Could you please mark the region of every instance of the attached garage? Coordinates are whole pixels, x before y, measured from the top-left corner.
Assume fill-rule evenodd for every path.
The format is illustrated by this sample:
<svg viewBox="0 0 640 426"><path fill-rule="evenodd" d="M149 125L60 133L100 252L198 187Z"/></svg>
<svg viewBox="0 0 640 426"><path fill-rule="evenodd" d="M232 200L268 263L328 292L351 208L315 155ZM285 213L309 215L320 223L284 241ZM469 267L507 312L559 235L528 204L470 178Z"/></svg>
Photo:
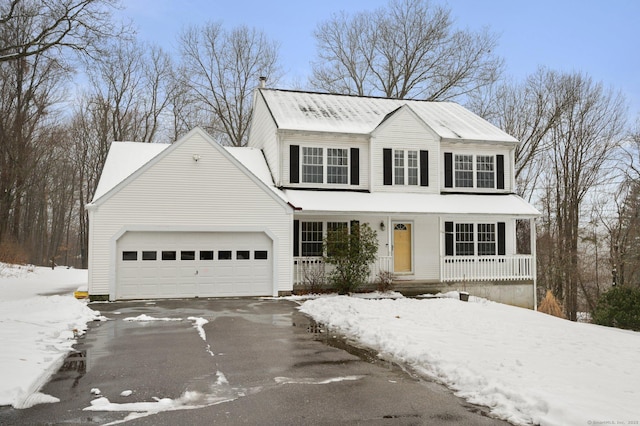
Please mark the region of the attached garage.
<svg viewBox="0 0 640 426"><path fill-rule="evenodd" d="M257 296L267 296L273 294L272 240L264 233L252 232L126 232L117 243L116 299L200 297Z"/></svg>
<svg viewBox="0 0 640 426"><path fill-rule="evenodd" d="M293 210L278 189L269 184L271 176L261 150L245 148L237 152L223 147L200 129L195 129L174 144L169 145L129 142L112 142L93 202L87 206L89 214L89 295L92 300L121 300L125 299L259 296L274 296L291 293L293 287L291 263Z"/></svg>

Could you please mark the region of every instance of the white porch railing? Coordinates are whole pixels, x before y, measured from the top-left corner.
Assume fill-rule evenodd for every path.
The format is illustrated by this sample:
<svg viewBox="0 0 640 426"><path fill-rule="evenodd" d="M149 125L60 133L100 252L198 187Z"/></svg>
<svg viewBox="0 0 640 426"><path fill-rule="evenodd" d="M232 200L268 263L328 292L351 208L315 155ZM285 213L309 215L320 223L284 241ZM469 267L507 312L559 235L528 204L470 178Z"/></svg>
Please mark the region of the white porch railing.
<svg viewBox="0 0 640 426"><path fill-rule="evenodd" d="M529 255L515 255L511 256L468 256L444 257L441 262L442 280L446 282L451 281L467 281L512 280L533 279L534 275L533 266L533 256Z"/></svg>
<svg viewBox="0 0 640 426"><path fill-rule="evenodd" d="M534 279L533 256L529 255L513 255L511 256L468 256L446 257L441 259L442 282L459 281L483 281L500 280L504 281ZM309 280L323 280L331 270L332 265L325 264L322 257L294 257L294 268L293 273L295 285L304 284L309 284ZM379 256L371 267L370 281L374 283L380 271L393 272L393 256Z"/></svg>
<svg viewBox="0 0 640 426"><path fill-rule="evenodd" d="M294 257L294 268L293 272L294 282L295 285L302 284L308 284L308 280L316 280L321 278L330 272L333 266L324 263L323 258L318 256L319 257ZM371 273L369 278L371 282L375 281L380 271L386 271L391 272L392 264L392 256L381 256L376 259L371 268Z"/></svg>

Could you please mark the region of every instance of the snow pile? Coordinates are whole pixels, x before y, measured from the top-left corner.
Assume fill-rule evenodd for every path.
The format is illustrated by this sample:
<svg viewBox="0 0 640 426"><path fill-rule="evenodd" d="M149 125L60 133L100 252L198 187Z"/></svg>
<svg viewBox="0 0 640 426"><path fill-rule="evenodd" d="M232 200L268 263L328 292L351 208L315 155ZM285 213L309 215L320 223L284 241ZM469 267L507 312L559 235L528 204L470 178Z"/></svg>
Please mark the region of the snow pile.
<svg viewBox="0 0 640 426"><path fill-rule="evenodd" d="M87 282L87 271L59 267L55 269L30 267L18 267L1 264L0 285L0 371L0 405L11 405L17 408L27 408L38 403L57 402L56 398L37 392L59 368L75 342L75 338L86 330L86 323L100 318L98 313L88 308L85 301L79 301L73 297L73 292Z"/></svg>
<svg viewBox="0 0 640 426"><path fill-rule="evenodd" d="M419 373L442 382L455 391L457 395L473 403L489 407L494 415L516 424L562 425L573 424L597 424L601 422L627 422L640 420L640 410L637 404L640 399L640 333L568 321L533 311L490 302L474 297L468 304L451 298L375 300L339 296L306 301L299 309L331 328L379 352L382 357L406 363Z"/></svg>

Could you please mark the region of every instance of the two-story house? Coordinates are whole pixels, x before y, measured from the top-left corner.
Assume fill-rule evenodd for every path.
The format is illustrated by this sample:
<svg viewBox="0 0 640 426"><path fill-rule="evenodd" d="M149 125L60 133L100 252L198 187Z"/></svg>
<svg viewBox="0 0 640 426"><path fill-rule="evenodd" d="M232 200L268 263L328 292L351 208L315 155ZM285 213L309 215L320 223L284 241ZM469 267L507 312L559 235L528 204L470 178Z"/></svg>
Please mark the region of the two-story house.
<svg viewBox="0 0 640 426"><path fill-rule="evenodd" d="M91 220L89 293L93 298L192 297L287 294L302 284L305 274L322 266L322 242L328 230L367 223L377 232L379 247L372 278L381 270L392 273L398 289L413 292L461 290L498 301L531 308L535 307L535 209L514 193L514 156L517 140L455 103L401 100L301 92L260 88L255 93L248 148L223 148L198 128L172 145L113 143L93 202L88 206ZM516 232L516 228L527 229L526 239Z"/></svg>

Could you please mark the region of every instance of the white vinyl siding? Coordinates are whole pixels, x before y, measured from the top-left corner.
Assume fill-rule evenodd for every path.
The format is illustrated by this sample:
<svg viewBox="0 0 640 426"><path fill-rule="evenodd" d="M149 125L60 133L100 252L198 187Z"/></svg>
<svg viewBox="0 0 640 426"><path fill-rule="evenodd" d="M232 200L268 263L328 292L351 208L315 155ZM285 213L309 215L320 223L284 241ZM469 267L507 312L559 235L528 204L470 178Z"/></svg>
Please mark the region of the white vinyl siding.
<svg viewBox="0 0 640 426"><path fill-rule="evenodd" d="M252 117L247 146L262 149L264 155L276 185L280 187L282 178L279 173L280 169L279 160L279 143L277 135L277 129L272 117L261 95L257 94L256 99L256 104L252 113Z"/></svg>
<svg viewBox="0 0 640 426"><path fill-rule="evenodd" d="M438 136L408 110L400 110L389 118L377 129L373 132L371 142L371 168L372 190L382 192L406 192L439 193L439 167L438 160L440 156L440 144ZM400 161L396 162L396 152L403 152L403 178L396 178L397 172L393 177L393 185L383 185L383 150L386 148L394 150L392 157L392 168L400 174ZM420 150L429 151L428 172L429 186L419 186L419 154ZM400 179L405 183L399 184Z"/></svg>

